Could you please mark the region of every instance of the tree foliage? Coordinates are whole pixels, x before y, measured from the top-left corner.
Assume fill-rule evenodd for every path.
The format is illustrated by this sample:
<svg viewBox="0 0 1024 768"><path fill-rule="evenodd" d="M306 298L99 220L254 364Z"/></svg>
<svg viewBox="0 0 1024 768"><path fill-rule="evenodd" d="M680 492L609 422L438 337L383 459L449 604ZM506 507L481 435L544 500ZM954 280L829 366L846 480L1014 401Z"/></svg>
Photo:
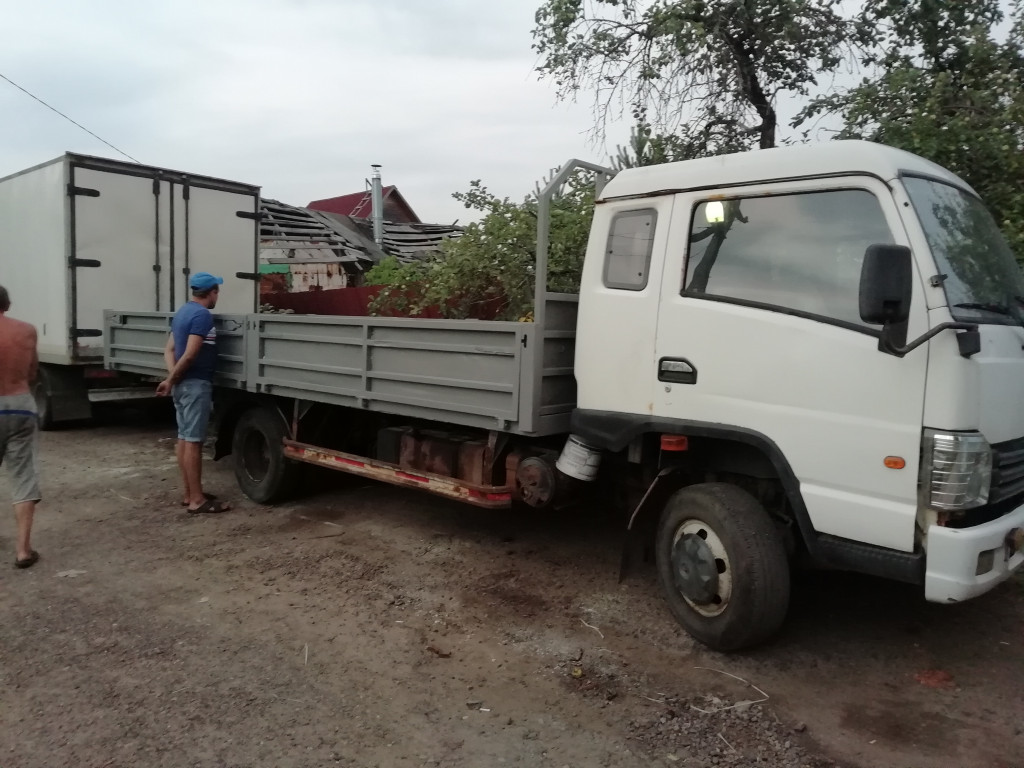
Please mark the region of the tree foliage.
<svg viewBox="0 0 1024 768"><path fill-rule="evenodd" d="M976 189L994 213L1018 258L1024 260L1024 193L1020 181L1024 176L1024 15L1020 1L1015 4L1013 25L1007 37L1001 39L998 26L1004 19L998 0L953 3L940 0L868 0L858 21L862 36L873 43L864 57L864 65L871 70L855 88L816 101L801 117L829 113L842 117L841 138L862 138L895 146L919 154L957 173Z"/></svg>
<svg viewBox="0 0 1024 768"><path fill-rule="evenodd" d="M629 111L636 125L628 144L611 161L617 169L772 146L780 142L777 106L780 96L807 96L854 53L865 75L855 87L818 98L792 122L797 129L816 116L833 115L843 122L838 136L862 138L903 148L937 162L964 177L986 199L1019 258L1024 259L1024 39L1024 0L1014 0L1011 31L1000 35L1003 13L999 0L866 0L855 18L844 18L840 0L543 0L535 18L534 47L540 56L539 73L555 82L562 99L593 93L598 136L607 120ZM484 216L433 260L404 265L389 260L370 271L367 282L385 285L373 308L379 313L420 315L432 307L446 317L495 316L499 319L528 319L533 300L537 214L536 193L519 202L498 198L478 181L454 197ZM574 178L552 207L549 287L561 291L577 291L591 218L591 179Z"/></svg>
<svg viewBox="0 0 1024 768"><path fill-rule="evenodd" d="M593 90L598 133L607 121L629 109L637 123L651 126L655 135L671 135L676 156L691 157L776 146L778 126L777 99L781 94L806 95L822 74L835 70L850 47L855 30L839 12L840 0L546 0L537 12L533 46L540 56L539 73L554 80L561 98L572 98L585 89Z"/></svg>
<svg viewBox="0 0 1024 768"><path fill-rule="evenodd" d="M381 263L367 273L367 284L385 286L371 306L374 313L419 316L432 309L449 318L493 317L500 320L530 319L533 307L536 254L537 216L537 194L530 195L519 203L493 195L480 181L473 181L469 190L453 195L468 208L484 214L479 221L469 224L460 238L445 242L439 255L428 261L402 265L393 259ZM576 174L552 201L550 239L548 253L549 291L577 293L593 209L593 178L588 174Z"/></svg>
<svg viewBox="0 0 1024 768"><path fill-rule="evenodd" d="M645 123L639 123L632 128L628 144L617 146L615 155L611 159L612 168L617 171L627 168L642 167L693 158L700 156L675 135L655 133L653 127Z"/></svg>

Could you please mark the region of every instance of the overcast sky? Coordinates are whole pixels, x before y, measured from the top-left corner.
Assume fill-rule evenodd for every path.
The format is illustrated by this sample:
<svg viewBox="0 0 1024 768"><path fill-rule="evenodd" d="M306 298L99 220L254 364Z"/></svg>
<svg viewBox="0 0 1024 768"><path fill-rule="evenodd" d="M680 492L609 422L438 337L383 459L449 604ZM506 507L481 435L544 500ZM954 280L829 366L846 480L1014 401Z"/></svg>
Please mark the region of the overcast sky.
<svg viewBox="0 0 1024 768"><path fill-rule="evenodd" d="M609 152L588 142L592 122L588 98L578 105L558 104L552 84L537 81L530 34L539 0L189 0L157 3L139 0L0 0L0 72L145 164L259 184L266 196L296 204L362 189L371 163L382 163L385 183L395 183L425 221L446 222L469 215L450 195L478 177L496 193L520 200L547 171L571 156L602 162ZM69 152L118 157L111 149L0 80L0 177ZM621 127L610 132L610 148L629 132Z"/></svg>
<svg viewBox="0 0 1024 768"><path fill-rule="evenodd" d="M385 183L396 183L424 221L448 222L473 216L450 196L478 177L498 195L521 199L547 171L571 156L601 162L629 135L623 123L609 128L607 146L596 146L587 139L593 125L590 93L578 105L557 103L552 83L538 81L531 44L534 12L542 0L129 0L0 0L0 72L144 163L262 185L265 196L296 204L362 189L371 163L382 163ZM69 151L116 157L111 149L0 80L0 177ZM861 0L843 0L849 11ZM793 104L779 104L785 118Z"/></svg>

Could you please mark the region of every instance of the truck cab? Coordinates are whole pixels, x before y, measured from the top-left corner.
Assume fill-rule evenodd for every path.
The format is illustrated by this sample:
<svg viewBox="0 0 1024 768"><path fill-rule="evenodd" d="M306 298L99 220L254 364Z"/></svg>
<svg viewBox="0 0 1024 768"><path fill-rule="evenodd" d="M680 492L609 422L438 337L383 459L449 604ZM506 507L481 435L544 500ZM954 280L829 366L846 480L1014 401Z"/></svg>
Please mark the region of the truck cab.
<svg viewBox="0 0 1024 768"><path fill-rule="evenodd" d="M928 600L950 604L982 593L1008 578L1024 561L1024 277L998 228L976 193L955 174L910 153L867 142L841 141L622 170L605 186L598 200L581 284L575 363L578 397L571 428L575 441L594 453L621 454L634 469L647 468L648 493L661 483L668 501L648 504L659 515L656 550L659 573L675 617L698 638L723 649L751 644L775 631L785 614L789 559L799 554L819 566L843 568L919 584Z"/></svg>

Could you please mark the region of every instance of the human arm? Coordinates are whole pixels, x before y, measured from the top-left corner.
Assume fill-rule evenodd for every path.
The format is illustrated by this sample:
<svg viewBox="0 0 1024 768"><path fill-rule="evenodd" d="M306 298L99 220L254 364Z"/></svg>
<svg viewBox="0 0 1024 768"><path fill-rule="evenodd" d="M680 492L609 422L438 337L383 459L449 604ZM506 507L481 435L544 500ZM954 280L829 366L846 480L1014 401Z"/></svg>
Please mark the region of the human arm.
<svg viewBox="0 0 1024 768"><path fill-rule="evenodd" d="M174 355L175 351L175 346L173 334L169 334L168 337L164 352L164 357L166 369L169 375L173 371L176 363Z"/></svg>
<svg viewBox="0 0 1024 768"><path fill-rule="evenodd" d="M38 357L37 332L33 326L30 336L31 352L29 365L27 373L27 380L28 384L33 385L36 381L38 377L38 368L39 364Z"/></svg>
<svg viewBox="0 0 1024 768"><path fill-rule="evenodd" d="M157 386L157 396L163 396L169 395L174 384L178 383L195 360L199 353L205 337L192 334L188 336L185 352L169 370L168 377Z"/></svg>

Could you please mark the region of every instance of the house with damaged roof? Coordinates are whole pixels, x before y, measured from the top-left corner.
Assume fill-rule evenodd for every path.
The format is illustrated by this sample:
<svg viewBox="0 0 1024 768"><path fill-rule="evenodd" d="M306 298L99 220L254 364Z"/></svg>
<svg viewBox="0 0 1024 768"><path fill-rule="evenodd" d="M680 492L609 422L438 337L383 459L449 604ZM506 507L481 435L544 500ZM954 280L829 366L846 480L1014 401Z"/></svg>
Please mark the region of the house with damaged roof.
<svg viewBox="0 0 1024 768"><path fill-rule="evenodd" d="M260 235L261 304L274 304L274 298L283 295L362 286L365 272L390 255L402 262L427 259L439 253L443 241L462 235L460 226L422 223L396 186L379 187L381 205L374 206L374 190L315 201L304 208L268 199L261 200Z"/></svg>

